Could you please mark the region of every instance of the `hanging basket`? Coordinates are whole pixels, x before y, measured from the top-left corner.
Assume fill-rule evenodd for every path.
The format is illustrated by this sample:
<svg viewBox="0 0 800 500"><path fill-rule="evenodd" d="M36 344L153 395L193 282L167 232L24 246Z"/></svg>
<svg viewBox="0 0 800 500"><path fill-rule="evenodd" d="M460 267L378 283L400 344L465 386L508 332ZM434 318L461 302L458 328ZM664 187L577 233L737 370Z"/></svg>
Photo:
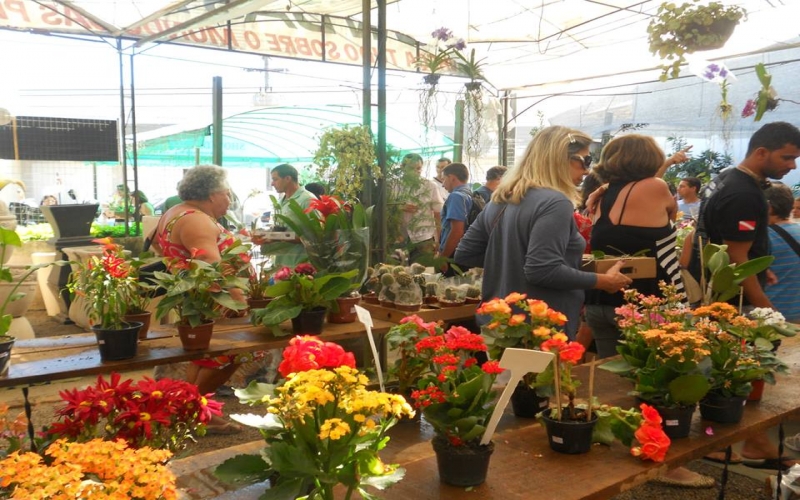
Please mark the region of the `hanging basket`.
<svg viewBox="0 0 800 500"><path fill-rule="evenodd" d="M738 22L727 18L715 19L710 25L696 24L691 24L686 33L691 35L688 39L684 33L682 38L689 49L688 52L713 50L722 48L731 36Z"/></svg>

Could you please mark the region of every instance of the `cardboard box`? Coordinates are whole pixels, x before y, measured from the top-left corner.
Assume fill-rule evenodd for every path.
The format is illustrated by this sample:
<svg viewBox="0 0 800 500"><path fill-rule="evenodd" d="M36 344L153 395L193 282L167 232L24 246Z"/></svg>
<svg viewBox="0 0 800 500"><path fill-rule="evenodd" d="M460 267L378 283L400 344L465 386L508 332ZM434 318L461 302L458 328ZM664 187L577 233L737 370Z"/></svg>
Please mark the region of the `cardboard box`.
<svg viewBox="0 0 800 500"><path fill-rule="evenodd" d="M628 257L623 259L625 263L621 269L621 272L632 279L652 278L656 278L656 260L652 257ZM621 258L617 257L608 257L600 259L595 259L590 256L584 256L582 266L582 270L591 272L604 273L616 263Z"/></svg>

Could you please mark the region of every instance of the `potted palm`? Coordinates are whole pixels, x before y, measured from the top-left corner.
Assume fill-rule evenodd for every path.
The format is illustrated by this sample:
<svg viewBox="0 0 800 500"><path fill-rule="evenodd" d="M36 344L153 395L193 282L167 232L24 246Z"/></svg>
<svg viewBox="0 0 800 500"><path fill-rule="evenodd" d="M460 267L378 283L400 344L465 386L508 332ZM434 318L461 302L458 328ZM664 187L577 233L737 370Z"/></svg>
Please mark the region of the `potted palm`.
<svg viewBox="0 0 800 500"><path fill-rule="evenodd" d="M138 293L138 279L129 261L125 259L122 247L116 244L109 238L92 241L103 246L101 255L92 255L85 263L77 264L70 278L67 288L73 295L82 297L85 311L90 321L90 327L96 336L102 361L129 359L136 355L140 328L144 325L140 322L124 320L129 308L128 303L132 296Z"/></svg>
<svg viewBox="0 0 800 500"><path fill-rule="evenodd" d="M222 316L224 309L238 311L247 307L245 303L239 302L232 297L229 290L234 288L247 289L246 279L239 276L242 267L250 263L242 261L242 255L246 255L248 248L237 241L221 254L222 260L212 264L199 259L202 251L193 248L189 260L175 259L167 261L167 272L156 271L153 276L156 287L165 289L166 293L156 308L156 317L160 319L173 310L179 318L177 328L185 350L208 349L215 319Z"/></svg>
<svg viewBox="0 0 800 500"><path fill-rule="evenodd" d="M662 66L661 80L666 81L669 77L674 78L678 77L681 65L685 60L684 54L721 48L731 35L735 27L746 14L745 10L738 6L727 6L720 2L713 1L703 5L695 1L691 3L676 4L669 2L662 3L647 29L649 37L649 47L651 52L668 62Z"/></svg>

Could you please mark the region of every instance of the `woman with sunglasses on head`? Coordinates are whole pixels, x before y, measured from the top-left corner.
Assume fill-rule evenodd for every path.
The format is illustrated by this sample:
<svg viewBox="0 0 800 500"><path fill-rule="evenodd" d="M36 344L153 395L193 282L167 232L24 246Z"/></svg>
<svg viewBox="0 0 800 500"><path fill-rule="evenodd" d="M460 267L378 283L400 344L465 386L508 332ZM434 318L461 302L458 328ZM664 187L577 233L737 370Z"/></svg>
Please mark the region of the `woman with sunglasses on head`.
<svg viewBox="0 0 800 500"><path fill-rule="evenodd" d="M586 242L579 232L573 216L576 204L581 200L577 189L591 162L589 147L593 139L582 133L562 126L552 126L544 129L533 138L519 164L504 175L490 201L461 240L455 254L455 262L468 266L485 268L481 294L485 300L505 296L512 292L526 293L530 299L541 299L568 317L566 332L574 340L579 322L579 313L584 300L584 290L595 288L613 293L630 284L630 279L619 272L622 262L603 274L581 271L581 261Z"/></svg>

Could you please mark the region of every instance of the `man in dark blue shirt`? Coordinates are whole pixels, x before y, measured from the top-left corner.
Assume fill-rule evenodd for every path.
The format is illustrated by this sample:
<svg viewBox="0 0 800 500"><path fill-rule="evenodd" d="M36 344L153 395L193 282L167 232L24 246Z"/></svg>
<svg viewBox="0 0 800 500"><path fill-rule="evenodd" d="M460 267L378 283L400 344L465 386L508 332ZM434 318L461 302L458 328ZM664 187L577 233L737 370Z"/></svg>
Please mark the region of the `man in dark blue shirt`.
<svg viewBox="0 0 800 500"><path fill-rule="evenodd" d="M485 204L489 202L492 194L496 188L508 168L504 166L495 166L486 171L486 183L474 191L484 199Z"/></svg>

